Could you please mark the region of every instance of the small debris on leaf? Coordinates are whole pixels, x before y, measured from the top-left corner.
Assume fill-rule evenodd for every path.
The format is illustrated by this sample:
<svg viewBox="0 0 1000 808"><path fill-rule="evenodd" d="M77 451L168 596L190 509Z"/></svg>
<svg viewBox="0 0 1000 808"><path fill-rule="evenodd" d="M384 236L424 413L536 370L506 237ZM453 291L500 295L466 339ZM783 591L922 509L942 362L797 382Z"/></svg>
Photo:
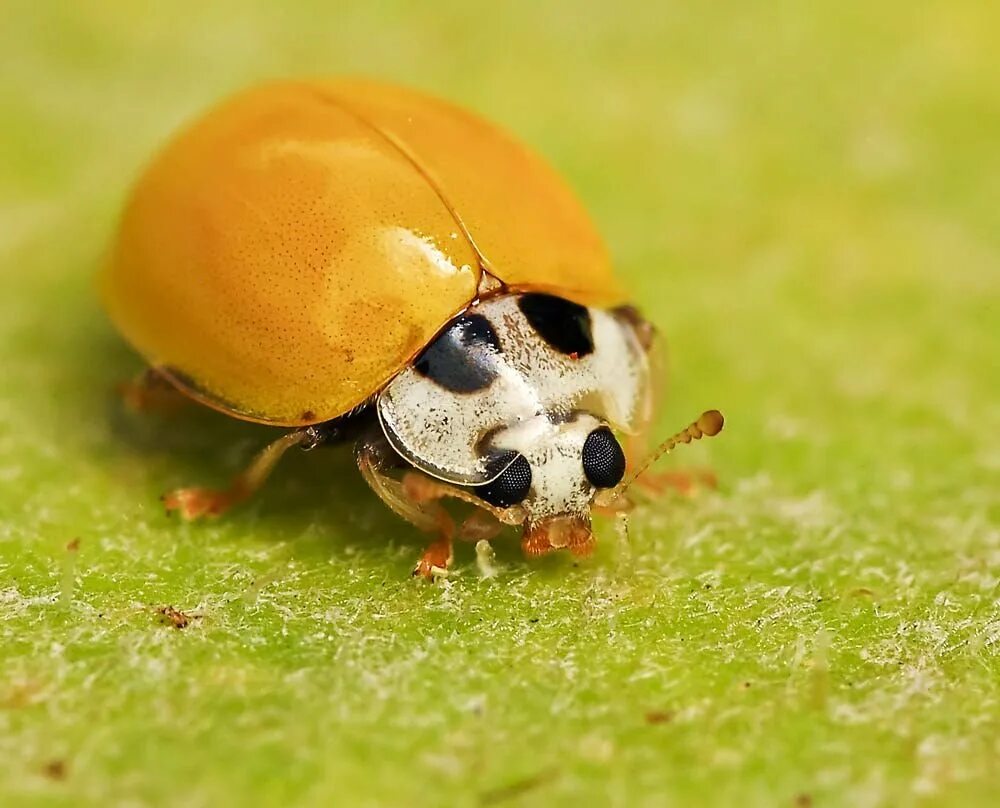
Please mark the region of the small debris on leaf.
<svg viewBox="0 0 1000 808"><path fill-rule="evenodd" d="M172 606L162 606L156 610L162 624L171 626L179 630L188 626L193 619L200 619L201 615L195 614L188 614L176 609Z"/></svg>
<svg viewBox="0 0 1000 808"><path fill-rule="evenodd" d="M68 774L68 767L66 761L61 759L54 759L47 762L42 769L42 773L47 777L53 780L61 781L66 779Z"/></svg>
<svg viewBox="0 0 1000 808"><path fill-rule="evenodd" d="M475 549L476 551L476 563L482 578L487 579L495 577L498 571L496 565L496 555L494 550L489 541L484 539L477 542Z"/></svg>

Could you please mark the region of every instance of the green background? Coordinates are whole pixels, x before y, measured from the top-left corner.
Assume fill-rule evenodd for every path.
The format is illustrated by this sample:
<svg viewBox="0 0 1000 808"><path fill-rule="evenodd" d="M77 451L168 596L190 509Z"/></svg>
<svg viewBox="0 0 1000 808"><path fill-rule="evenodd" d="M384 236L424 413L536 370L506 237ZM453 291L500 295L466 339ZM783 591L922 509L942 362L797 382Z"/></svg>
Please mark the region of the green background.
<svg viewBox="0 0 1000 808"><path fill-rule="evenodd" d="M1000 169L1000 7L982 0L729 3L459 3L4 3L0 51L0 802L11 804L691 805L852 805L996 804L1000 797ZM367 492L345 452L292 456L259 499L216 523L185 525L164 517L157 495L182 483L224 481L271 433L196 410L167 420L124 415L111 390L139 368L100 313L91 284L128 185L152 150L180 123L228 92L261 77L344 73L384 76L447 95L506 125L551 159L591 209L637 302L670 341L670 391L657 420L664 435L713 405L728 415L723 436L679 453L663 467L712 465L721 487L690 499L667 495L633 513L628 543L605 522L595 558L524 563L513 538L499 543L499 576L484 580L465 545L450 583L428 587L407 577L423 541ZM197 615L183 631L160 624L155 610L168 604Z"/></svg>

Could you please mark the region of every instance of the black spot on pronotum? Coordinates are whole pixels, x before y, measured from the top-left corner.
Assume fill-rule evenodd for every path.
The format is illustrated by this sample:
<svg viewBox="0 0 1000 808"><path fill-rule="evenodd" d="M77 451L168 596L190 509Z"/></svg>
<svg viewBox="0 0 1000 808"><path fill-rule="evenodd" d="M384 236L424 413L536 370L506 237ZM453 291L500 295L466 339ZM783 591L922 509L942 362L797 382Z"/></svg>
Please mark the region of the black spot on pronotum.
<svg viewBox="0 0 1000 808"><path fill-rule="evenodd" d="M524 456L512 451L496 455L489 463L487 468L494 469L506 466L501 474L490 482L474 487L475 494L488 503L501 508L515 505L523 501L528 495L532 479L532 474L530 465Z"/></svg>
<svg viewBox="0 0 1000 808"><path fill-rule="evenodd" d="M414 367L420 374L453 392L468 393L482 390L489 386L496 377L496 368L492 357L501 352L500 342L492 326L484 316L477 314L465 314L456 318L415 360Z"/></svg>
<svg viewBox="0 0 1000 808"><path fill-rule="evenodd" d="M586 307L552 295L537 293L523 294L518 301L519 307L533 329L552 347L566 355L573 355L577 358L593 353L594 347L590 314Z"/></svg>
<svg viewBox="0 0 1000 808"><path fill-rule="evenodd" d="M613 488L623 479L626 465L626 459L622 448L609 428L605 426L592 431L585 441L582 454L582 465L587 478L596 488Z"/></svg>

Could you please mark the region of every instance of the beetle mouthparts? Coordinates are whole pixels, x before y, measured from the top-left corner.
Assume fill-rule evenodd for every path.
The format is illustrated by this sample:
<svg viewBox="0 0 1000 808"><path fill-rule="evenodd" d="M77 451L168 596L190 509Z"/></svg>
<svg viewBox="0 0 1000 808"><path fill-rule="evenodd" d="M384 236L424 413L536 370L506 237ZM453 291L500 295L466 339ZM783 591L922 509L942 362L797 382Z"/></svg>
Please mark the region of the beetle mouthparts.
<svg viewBox="0 0 1000 808"><path fill-rule="evenodd" d="M533 557L544 555L555 550L567 549L576 556L587 556L593 549L594 539L589 517L573 516L561 516L542 520L531 524L525 527L522 543L522 547L526 556Z"/></svg>

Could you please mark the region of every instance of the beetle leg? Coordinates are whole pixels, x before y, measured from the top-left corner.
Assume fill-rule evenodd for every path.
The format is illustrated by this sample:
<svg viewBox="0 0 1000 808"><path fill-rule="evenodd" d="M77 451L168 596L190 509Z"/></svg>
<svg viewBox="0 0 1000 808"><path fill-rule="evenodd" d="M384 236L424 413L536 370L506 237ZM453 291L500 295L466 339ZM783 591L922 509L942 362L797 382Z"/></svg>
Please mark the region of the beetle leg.
<svg viewBox="0 0 1000 808"><path fill-rule="evenodd" d="M405 496L412 502L427 505L444 498L452 498L462 500L476 506L477 510L464 520L458 530L457 537L463 540L476 542L492 540L499 533L505 524L518 523L524 519L519 509L501 509L484 502L474 495L463 489L426 476L418 472L410 471L403 476L402 487ZM425 559L431 554L436 546L432 545L425 554Z"/></svg>
<svg viewBox="0 0 1000 808"><path fill-rule="evenodd" d="M440 526L439 517L429 508L407 495L401 482L386 474L387 458L382 448L370 441L364 440L359 443L356 452L356 460L362 476L369 486L392 511L424 532L436 532Z"/></svg>
<svg viewBox="0 0 1000 808"><path fill-rule="evenodd" d="M431 478L418 472L407 472L402 481L404 489L411 498L419 502L425 502L446 498L458 499L474 506L476 510L464 520L458 530L457 537L463 540L475 542L494 539L505 525L520 525L526 520L526 514L520 506L501 508L487 503L466 489Z"/></svg>
<svg viewBox="0 0 1000 808"><path fill-rule="evenodd" d="M444 498L451 498L464 501L475 506L477 510L464 520L457 533L458 537L467 541L488 541L496 536L505 524L519 524L525 518L520 508L498 508L486 503L465 489L436 480L418 472L411 471L404 475L402 481L402 489L411 501L428 504Z"/></svg>
<svg viewBox="0 0 1000 808"><path fill-rule="evenodd" d="M694 496L699 488L708 488L713 489L717 487L717 476L709 469L691 469L689 470L672 470L652 472L646 471L635 481L635 485L649 494L659 495L671 490L685 496Z"/></svg>
<svg viewBox="0 0 1000 808"><path fill-rule="evenodd" d="M451 536L442 535L430 544L425 550L412 571L412 576L430 580L437 578L446 577L453 559L453 545Z"/></svg>
<svg viewBox="0 0 1000 808"><path fill-rule="evenodd" d="M403 476L402 484L408 496L416 502L429 502L445 498L457 499L468 503L478 508L484 518L487 514L501 526L505 524L514 525L524 522L524 513L520 507L500 508L487 503L466 489L431 478L419 472L409 471ZM484 539L483 532L484 526L481 519L474 519L470 516L464 524L469 524L470 540Z"/></svg>
<svg viewBox="0 0 1000 808"><path fill-rule="evenodd" d="M148 368L131 380L119 383L116 387L116 391L127 408L135 412L169 415L184 407L190 400L165 377L154 368Z"/></svg>
<svg viewBox="0 0 1000 808"><path fill-rule="evenodd" d="M452 560L452 541L454 534L454 523L442 507L437 503L430 500L420 501L410 495L403 483L383 473L391 457L382 444L376 440L361 440L356 451L356 458L361 474L369 486L392 511L424 532L437 534L437 538L427 548L412 573L428 579L445 574Z"/></svg>
<svg viewBox="0 0 1000 808"><path fill-rule="evenodd" d="M191 487L176 489L165 494L162 499L168 513L176 511L187 521L206 516L216 517L247 499L261 487L286 451L295 446L308 445L316 439L311 429L303 429L284 435L271 443L258 453L247 468L233 480L228 488L219 490L201 487Z"/></svg>
<svg viewBox="0 0 1000 808"><path fill-rule="evenodd" d="M503 523L487 512L482 510L476 510L462 522L458 531L458 537L466 541L478 542L483 541L489 541L496 537L503 527Z"/></svg>
<svg viewBox="0 0 1000 808"><path fill-rule="evenodd" d="M454 522L438 501L445 498L459 499L476 506L479 510L464 521L456 534L459 538L474 541L495 537L504 524L520 524L525 516L519 507L503 509L489 505L465 489L436 480L416 471L407 471L399 481L383 472L397 459L380 436L360 441L357 450L357 461L362 475L371 488L392 511L424 532L437 534L438 538L427 548L414 570L414 574L430 579L445 572L452 561L452 542L456 535Z"/></svg>
<svg viewBox="0 0 1000 808"><path fill-rule="evenodd" d="M392 511L424 532L437 534L438 538L427 548L414 570L414 574L430 579L447 571L452 559L452 542L456 535L454 522L438 501L445 498L457 499L473 505L479 510L464 521L457 533L458 538L473 541L492 538L506 524L521 524L526 516L520 507L498 508L482 501L468 490L429 477L417 471L407 471L399 481L385 473L389 468L398 467L399 459L379 433L359 441L356 450L356 459L362 475L370 487Z"/></svg>
<svg viewBox="0 0 1000 808"><path fill-rule="evenodd" d="M606 517L617 517L621 514L626 514L634 509L635 504L626 494L618 495L612 499L602 500L595 499L591 506L591 513L600 515Z"/></svg>
<svg viewBox="0 0 1000 808"><path fill-rule="evenodd" d="M638 488L653 496L662 495L670 489L685 496L693 496L700 487L713 489L717 487L717 477L710 469L701 469L654 471L647 469L633 482ZM626 476L632 471L636 464L635 458L646 455L644 448L645 440L638 437L632 437L628 443L627 457L628 459Z"/></svg>

